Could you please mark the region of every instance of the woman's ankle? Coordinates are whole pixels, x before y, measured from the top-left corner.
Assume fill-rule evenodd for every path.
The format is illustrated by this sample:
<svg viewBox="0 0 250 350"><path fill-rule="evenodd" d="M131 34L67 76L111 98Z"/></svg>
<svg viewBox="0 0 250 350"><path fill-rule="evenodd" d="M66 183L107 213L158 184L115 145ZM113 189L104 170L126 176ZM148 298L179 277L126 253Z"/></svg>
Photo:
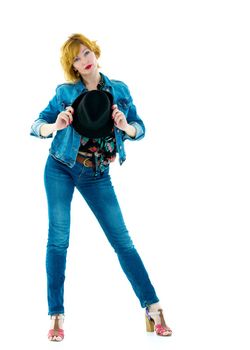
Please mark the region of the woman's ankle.
<svg viewBox="0 0 250 350"><path fill-rule="evenodd" d="M149 311L159 311L157 310L161 309L161 307L159 302L151 304L148 306Z"/></svg>
<svg viewBox="0 0 250 350"><path fill-rule="evenodd" d="M51 324L51 329L55 328L55 325L59 327L57 328L63 329L64 318L64 314L54 314L56 315L52 315L50 316Z"/></svg>

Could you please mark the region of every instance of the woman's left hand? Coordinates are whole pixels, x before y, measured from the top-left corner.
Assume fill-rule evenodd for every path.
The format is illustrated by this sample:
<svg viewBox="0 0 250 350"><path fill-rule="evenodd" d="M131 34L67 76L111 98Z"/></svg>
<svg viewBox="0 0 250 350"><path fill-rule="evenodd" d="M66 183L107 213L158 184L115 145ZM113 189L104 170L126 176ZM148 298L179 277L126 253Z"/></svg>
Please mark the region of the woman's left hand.
<svg viewBox="0 0 250 350"><path fill-rule="evenodd" d="M117 105L113 105L112 107L113 111L112 113L112 117L114 121L115 126L121 130L126 131L128 127L128 124L125 116L123 112L122 112L118 109Z"/></svg>

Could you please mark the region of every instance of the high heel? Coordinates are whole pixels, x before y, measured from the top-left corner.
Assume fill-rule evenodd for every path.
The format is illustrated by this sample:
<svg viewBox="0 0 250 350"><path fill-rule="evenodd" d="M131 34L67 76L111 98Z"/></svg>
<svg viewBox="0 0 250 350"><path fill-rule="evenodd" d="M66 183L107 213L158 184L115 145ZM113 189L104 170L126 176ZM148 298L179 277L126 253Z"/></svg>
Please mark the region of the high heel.
<svg viewBox="0 0 250 350"><path fill-rule="evenodd" d="M154 332L154 322L151 318L150 320L146 314L145 315L146 327L146 331L149 332Z"/></svg>
<svg viewBox="0 0 250 350"><path fill-rule="evenodd" d="M160 336L170 336L172 335L172 331L166 324L163 315L163 311L162 309L158 309L158 310L154 312L150 312L148 308L147 306L145 315L146 325L146 331L149 332L154 332L154 330L156 334ZM156 324L153 318L153 316L160 316L160 323Z"/></svg>
<svg viewBox="0 0 250 350"><path fill-rule="evenodd" d="M63 340L64 338L64 330L60 328L59 327L59 320L64 320L64 316L62 315L53 315L52 317L51 315L51 320L54 320L54 324L53 328L49 330L48 335L48 339L51 341L55 341L59 342Z"/></svg>

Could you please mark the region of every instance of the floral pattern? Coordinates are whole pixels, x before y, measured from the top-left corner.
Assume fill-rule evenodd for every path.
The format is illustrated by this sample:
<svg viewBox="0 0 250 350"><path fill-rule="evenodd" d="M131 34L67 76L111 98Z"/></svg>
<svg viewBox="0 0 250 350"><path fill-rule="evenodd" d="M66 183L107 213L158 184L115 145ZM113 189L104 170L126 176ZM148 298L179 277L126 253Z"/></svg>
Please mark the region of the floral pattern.
<svg viewBox="0 0 250 350"><path fill-rule="evenodd" d="M116 159L116 142L114 134L110 136L104 137L91 139L86 137L82 137L81 140L81 144L79 149L79 153L87 156L92 159L95 165L99 167L103 171L103 167Z"/></svg>

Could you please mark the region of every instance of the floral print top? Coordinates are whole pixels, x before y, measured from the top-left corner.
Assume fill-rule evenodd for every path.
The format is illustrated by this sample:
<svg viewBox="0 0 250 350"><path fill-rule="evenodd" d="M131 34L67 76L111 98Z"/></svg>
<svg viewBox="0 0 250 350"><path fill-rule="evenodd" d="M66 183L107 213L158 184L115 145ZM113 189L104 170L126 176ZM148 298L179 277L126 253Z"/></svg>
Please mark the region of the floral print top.
<svg viewBox="0 0 250 350"><path fill-rule="evenodd" d="M79 154L91 159L95 165L96 169L100 167L101 172L106 164L107 166L111 162L115 161L116 157L116 142L115 137L113 132L110 136L99 138L90 139L86 137L82 137L80 146L79 150Z"/></svg>

